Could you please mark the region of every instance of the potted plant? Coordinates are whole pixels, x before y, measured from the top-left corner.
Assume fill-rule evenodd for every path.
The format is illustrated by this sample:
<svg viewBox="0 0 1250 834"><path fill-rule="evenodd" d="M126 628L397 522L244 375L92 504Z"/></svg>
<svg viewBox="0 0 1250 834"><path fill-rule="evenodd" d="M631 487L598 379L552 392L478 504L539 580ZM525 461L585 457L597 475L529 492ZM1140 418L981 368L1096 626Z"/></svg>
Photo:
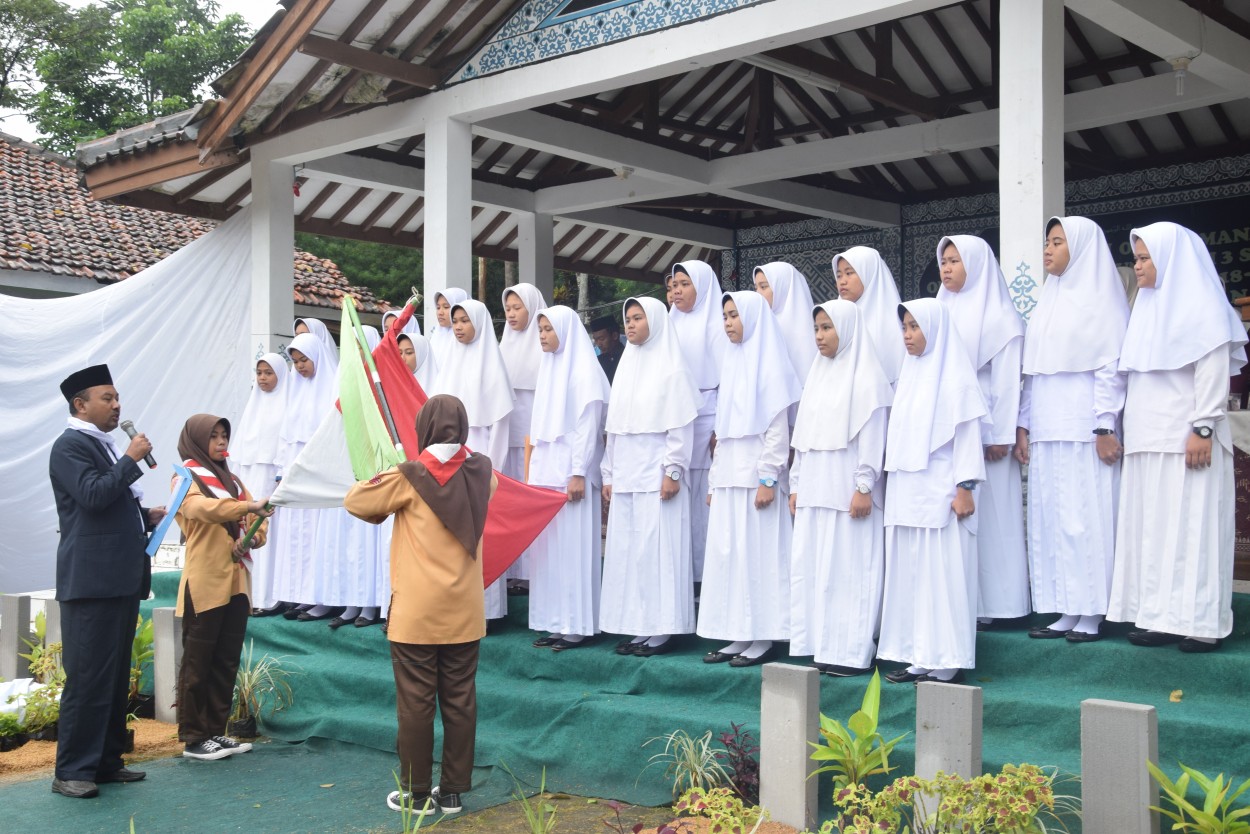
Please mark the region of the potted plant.
<svg viewBox="0 0 1250 834"><path fill-rule="evenodd" d="M235 685L233 706L227 730L229 735L241 738L253 738L258 736L256 719L265 712L272 714L292 704L293 694L289 681L292 671L287 668L286 657L266 655L254 660L254 641L249 641L242 655Z"/></svg>
<svg viewBox="0 0 1250 834"><path fill-rule="evenodd" d="M141 614L137 620L135 637L132 643L132 655L129 681L128 710L134 717L154 718L154 696L141 693L142 679L154 656L154 628L152 619L144 619Z"/></svg>
<svg viewBox="0 0 1250 834"><path fill-rule="evenodd" d="M36 633L34 641L25 641L31 652L20 656L29 661L29 670L34 680L41 685L26 694L22 706L21 729L32 740L56 741L59 716L59 699L65 683L65 672L61 662L62 644L58 642L43 644L44 626L42 611L36 618Z"/></svg>
<svg viewBox="0 0 1250 834"><path fill-rule="evenodd" d="M17 715L12 713L0 713L0 752L7 752L18 748L27 742L28 737L23 731Z"/></svg>

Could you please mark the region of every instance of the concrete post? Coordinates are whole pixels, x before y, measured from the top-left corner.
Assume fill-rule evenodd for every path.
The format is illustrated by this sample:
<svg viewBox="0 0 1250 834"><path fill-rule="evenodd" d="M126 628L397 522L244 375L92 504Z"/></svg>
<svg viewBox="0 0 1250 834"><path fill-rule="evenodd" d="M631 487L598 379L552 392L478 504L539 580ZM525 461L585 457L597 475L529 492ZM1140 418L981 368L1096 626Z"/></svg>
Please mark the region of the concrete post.
<svg viewBox="0 0 1250 834"><path fill-rule="evenodd" d="M940 771L970 779L982 774L982 690L978 687L930 682L917 684L916 727L916 776L930 780Z"/></svg>
<svg viewBox="0 0 1250 834"><path fill-rule="evenodd" d="M435 118L428 123L425 138L425 217L423 287L426 321L432 322L436 320L435 293L449 287L460 287L473 296L472 273L472 219L471 215L472 173L472 127L466 122L448 118Z"/></svg>
<svg viewBox="0 0 1250 834"><path fill-rule="evenodd" d="M7 594L0 596L0 678L7 680L30 677L27 661L18 655L24 653L29 653L29 649L24 641L32 639L31 625L31 597L27 595Z"/></svg>
<svg viewBox="0 0 1250 834"><path fill-rule="evenodd" d="M1082 826L1085 834L1160 834L1160 816L1148 807L1159 804L1158 787L1149 774L1145 762L1158 762L1158 722L1156 709L1150 706L1090 698L1081 703L1082 803Z"/></svg>
<svg viewBox="0 0 1250 834"><path fill-rule="evenodd" d="M513 214L518 219L518 234L517 241L520 282L533 284L543 293L543 297L550 302L554 288L554 219L550 214L517 212Z"/></svg>
<svg viewBox="0 0 1250 834"><path fill-rule="evenodd" d="M1064 66L1064 0L1033 0L1029 2L1003 2L1000 8L1000 128L999 133L1000 263L1017 308L1026 319L1037 302L1043 281L1042 241L1048 217L1064 214Z"/></svg>
<svg viewBox="0 0 1250 834"><path fill-rule="evenodd" d="M767 663L762 669L760 752L760 801L772 820L803 830L815 826L817 809L817 780L809 777L816 766L809 757L811 750L807 743L819 741L819 673L817 669L782 663Z"/></svg>
<svg viewBox="0 0 1250 834"><path fill-rule="evenodd" d="M182 619L175 616L175 607L159 607L152 610L154 635L153 650L154 707L156 720L175 724L178 720L176 706L178 674L182 655Z"/></svg>
<svg viewBox="0 0 1250 834"><path fill-rule="evenodd" d="M63 641L60 609L58 600L53 599L47 599L44 604L45 624L45 644L49 645Z"/></svg>
<svg viewBox="0 0 1250 834"><path fill-rule="evenodd" d="M254 148L251 161L252 196L251 211L251 288L252 342L250 349L254 361L267 352L281 352L290 341L294 323L294 171L291 165L270 162Z"/></svg>

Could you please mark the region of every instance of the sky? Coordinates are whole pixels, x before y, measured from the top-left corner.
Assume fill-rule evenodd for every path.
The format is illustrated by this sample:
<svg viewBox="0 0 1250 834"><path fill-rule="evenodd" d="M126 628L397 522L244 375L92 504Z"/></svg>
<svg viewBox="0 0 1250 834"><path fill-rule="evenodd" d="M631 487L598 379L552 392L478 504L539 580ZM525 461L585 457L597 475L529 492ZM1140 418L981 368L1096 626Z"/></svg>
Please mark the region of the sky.
<svg viewBox="0 0 1250 834"><path fill-rule="evenodd" d="M253 31L257 29L273 15L279 8L276 0L217 0L221 16L233 13L241 15ZM28 141L33 141L37 136L37 131L24 117L11 111L0 110L0 131L13 135ZM90 4L91 0L61 0L71 7L79 8Z"/></svg>

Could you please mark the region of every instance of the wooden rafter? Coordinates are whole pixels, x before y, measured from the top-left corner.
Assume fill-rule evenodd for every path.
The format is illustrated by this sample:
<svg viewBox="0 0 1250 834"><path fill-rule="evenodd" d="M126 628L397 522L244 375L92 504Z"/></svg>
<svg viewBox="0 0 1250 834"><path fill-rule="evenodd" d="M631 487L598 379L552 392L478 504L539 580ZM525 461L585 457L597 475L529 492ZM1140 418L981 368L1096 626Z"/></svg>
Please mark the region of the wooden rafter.
<svg viewBox="0 0 1250 834"><path fill-rule="evenodd" d="M413 0L391 23L370 48L374 52L381 53L388 49L416 17L422 11L428 6L431 0ZM350 89L355 86L362 73L354 70L345 75L339 82L323 99L319 108L320 113L324 113L338 104Z"/></svg>
<svg viewBox="0 0 1250 834"><path fill-rule="evenodd" d="M401 233L406 225L421 211L424 206L424 197L419 195L397 220L390 230L391 236L396 236Z"/></svg>
<svg viewBox="0 0 1250 834"><path fill-rule="evenodd" d="M314 217L316 213L321 207L341 186L340 182L331 181L323 187L298 216L300 222L306 221Z"/></svg>
<svg viewBox="0 0 1250 834"><path fill-rule="evenodd" d="M505 210L500 210L474 239L473 243L474 249L485 245L491 236L507 221L511 218L511 214Z"/></svg>
<svg viewBox="0 0 1250 834"><path fill-rule="evenodd" d="M299 51L317 58L350 68L364 74L377 75L414 86L430 89L436 88L441 82L442 74L437 70L343 43L337 40L309 34L300 45Z"/></svg>
<svg viewBox="0 0 1250 834"><path fill-rule="evenodd" d="M836 82L846 89L859 94L873 101L888 105L927 119L934 119L941 115L930 100L888 80L882 79L857 68L847 61L824 55L800 45L794 45L764 52L766 56L808 71ZM827 48L832 44L831 54L836 55L836 45L831 38L825 38L821 41Z"/></svg>
<svg viewBox="0 0 1250 834"><path fill-rule="evenodd" d="M391 192L382 200L376 208L372 211L361 225L363 229L367 231L373 228L379 223L382 218L403 195L399 192Z"/></svg>
<svg viewBox="0 0 1250 834"><path fill-rule="evenodd" d="M92 167L85 175L86 184L95 200L104 200L127 192L145 189L166 182L211 171L216 168L224 167L234 170L240 165L239 154L232 149L202 157L198 147L192 142L165 143L140 155L127 155Z"/></svg>

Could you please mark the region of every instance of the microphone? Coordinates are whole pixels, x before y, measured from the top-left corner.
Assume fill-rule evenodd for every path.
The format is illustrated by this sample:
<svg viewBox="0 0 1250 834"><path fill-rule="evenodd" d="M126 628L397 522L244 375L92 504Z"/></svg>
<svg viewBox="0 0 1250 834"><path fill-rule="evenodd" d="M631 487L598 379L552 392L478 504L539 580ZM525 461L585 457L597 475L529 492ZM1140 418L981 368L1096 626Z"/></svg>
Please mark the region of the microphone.
<svg viewBox="0 0 1250 834"><path fill-rule="evenodd" d="M120 423L120 428L126 433L129 438L133 439L138 433L132 421L127 420ZM154 469L158 466L150 452L144 458L145 462L150 469Z"/></svg>

